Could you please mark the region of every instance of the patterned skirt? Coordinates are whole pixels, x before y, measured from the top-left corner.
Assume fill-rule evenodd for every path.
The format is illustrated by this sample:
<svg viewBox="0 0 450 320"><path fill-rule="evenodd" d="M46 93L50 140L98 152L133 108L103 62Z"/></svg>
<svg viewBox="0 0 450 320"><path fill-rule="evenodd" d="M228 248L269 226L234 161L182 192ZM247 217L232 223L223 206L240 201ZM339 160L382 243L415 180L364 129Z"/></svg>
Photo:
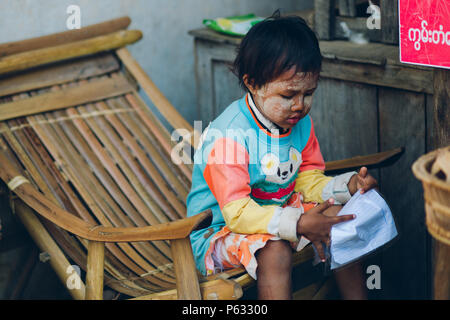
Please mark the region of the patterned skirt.
<svg viewBox="0 0 450 320"><path fill-rule="evenodd" d="M233 232L226 226L214 235L210 241L210 245L205 257L205 263L207 275L218 273L227 269L239 267L243 266L252 278L256 279L257 261L255 255L256 251L264 247L269 240L281 240L280 238L270 234L239 234ZM302 206L305 212L317 205L316 203L302 203L302 197L300 193L294 193L284 207L287 206L300 208L298 207ZM299 251L305 247L309 242L306 238L302 237L297 243L290 243L294 251Z"/></svg>

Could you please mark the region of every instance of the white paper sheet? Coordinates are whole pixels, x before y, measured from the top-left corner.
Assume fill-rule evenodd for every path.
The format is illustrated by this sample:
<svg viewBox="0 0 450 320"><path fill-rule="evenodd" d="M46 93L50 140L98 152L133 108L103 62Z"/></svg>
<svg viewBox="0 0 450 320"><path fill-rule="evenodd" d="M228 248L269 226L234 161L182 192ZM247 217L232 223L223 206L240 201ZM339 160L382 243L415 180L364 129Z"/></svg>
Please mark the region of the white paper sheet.
<svg viewBox="0 0 450 320"><path fill-rule="evenodd" d="M331 244L330 248L331 258L331 262L330 267L332 270L343 266L361 257L370 253L395 238L398 234L392 214L385 200L373 189L361 195L358 190L346 204L339 213L338 215L355 214L356 218L352 220L334 225L331 230Z"/></svg>

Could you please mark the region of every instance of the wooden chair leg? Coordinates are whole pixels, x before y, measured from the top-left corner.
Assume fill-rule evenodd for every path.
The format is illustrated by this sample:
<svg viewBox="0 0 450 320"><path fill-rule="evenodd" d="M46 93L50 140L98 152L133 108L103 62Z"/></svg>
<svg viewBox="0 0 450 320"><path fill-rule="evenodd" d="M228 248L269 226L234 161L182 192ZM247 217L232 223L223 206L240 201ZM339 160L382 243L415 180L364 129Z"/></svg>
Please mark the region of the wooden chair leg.
<svg viewBox="0 0 450 320"><path fill-rule="evenodd" d="M13 203L13 207L15 208L15 212L22 222L39 248L41 250L50 254L50 264L64 285L67 286L67 279L69 275L67 271L70 266L70 264L66 257L48 232L42 224L34 211L21 200L15 200ZM80 287L69 289L69 292L74 299L79 300L85 300L85 285L76 272L72 275L76 277Z"/></svg>
<svg viewBox="0 0 450 320"><path fill-rule="evenodd" d="M86 300L103 300L103 289L104 267L104 253L105 247L103 242L93 241L89 241L88 248L87 266L86 285Z"/></svg>
<svg viewBox="0 0 450 320"><path fill-rule="evenodd" d="M172 256L176 277L177 292L179 300L201 300L201 294L195 263L189 238L182 239L171 240L171 250Z"/></svg>

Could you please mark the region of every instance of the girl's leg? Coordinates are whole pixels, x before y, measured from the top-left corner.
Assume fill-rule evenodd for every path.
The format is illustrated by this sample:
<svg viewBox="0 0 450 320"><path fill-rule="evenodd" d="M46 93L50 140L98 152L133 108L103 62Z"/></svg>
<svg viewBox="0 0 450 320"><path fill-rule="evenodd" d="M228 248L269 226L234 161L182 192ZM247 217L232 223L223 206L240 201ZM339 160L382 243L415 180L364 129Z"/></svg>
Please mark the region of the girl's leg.
<svg viewBox="0 0 450 320"><path fill-rule="evenodd" d="M257 277L258 299L265 300L273 299L276 300L287 300L292 299L291 277L292 269L292 250L290 245L287 241L281 240L269 240L265 246L256 252L256 257L258 265L256 272Z"/></svg>
<svg viewBox="0 0 450 320"><path fill-rule="evenodd" d="M346 300L367 300L367 290L365 284L365 280L363 274L362 263L359 261L351 264L338 270L334 271L335 279L340 291L341 297ZM331 207L324 211L324 214L328 216L336 216L343 206L335 206Z"/></svg>
<svg viewBox="0 0 450 320"><path fill-rule="evenodd" d="M367 290L365 286L365 280L363 275L362 264L361 262L356 262L348 266L342 267L341 269L334 271L335 279L340 291L341 297L346 300L367 300Z"/></svg>

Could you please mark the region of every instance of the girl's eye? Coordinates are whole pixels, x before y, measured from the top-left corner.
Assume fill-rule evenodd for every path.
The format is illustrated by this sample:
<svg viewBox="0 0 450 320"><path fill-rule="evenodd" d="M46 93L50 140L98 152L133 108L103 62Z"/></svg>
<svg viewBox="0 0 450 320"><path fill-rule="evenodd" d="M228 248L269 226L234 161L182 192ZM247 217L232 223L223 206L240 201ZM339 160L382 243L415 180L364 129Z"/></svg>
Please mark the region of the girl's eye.
<svg viewBox="0 0 450 320"><path fill-rule="evenodd" d="M294 95L289 95L291 96L283 95L280 94L281 97L285 99L289 99L288 100L293 98L296 96ZM304 96L307 97L312 96L313 94L313 92L308 92L310 93L305 93Z"/></svg>

